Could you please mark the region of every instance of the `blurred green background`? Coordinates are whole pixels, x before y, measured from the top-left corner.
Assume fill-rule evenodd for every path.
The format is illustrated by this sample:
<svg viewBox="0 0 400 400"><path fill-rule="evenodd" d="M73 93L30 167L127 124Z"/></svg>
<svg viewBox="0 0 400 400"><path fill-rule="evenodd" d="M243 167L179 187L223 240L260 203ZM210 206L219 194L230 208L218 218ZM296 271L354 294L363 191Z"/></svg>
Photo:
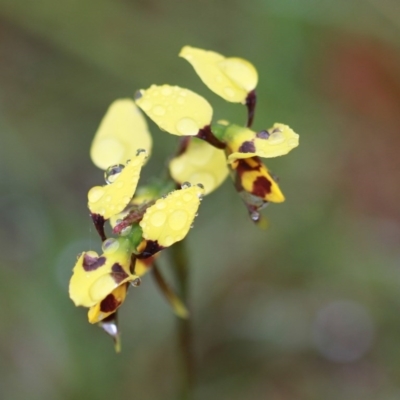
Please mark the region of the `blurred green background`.
<svg viewBox="0 0 400 400"><path fill-rule="evenodd" d="M191 285L199 376L195 399L344 400L364 399L395 400L400 398L400 113L400 3L396 0L267 0L229 1L83 0L57 1L0 0L0 206L0 399L20 400L176 399L179 382L174 317L150 278L146 276L140 289L132 290L120 313L123 353L116 355L109 337L86 321L86 310L75 308L67 293L69 276L77 254L100 243L89 219L86 204L86 190L102 181L102 174L89 161L89 145L106 108L115 98L130 96L153 83L185 86L205 96L213 104L215 117L244 123L245 107L224 102L202 85L187 62L176 57L181 47L187 44L251 60L260 74L255 129L267 128L275 122L287 123L300 134L300 147L284 158L268 160L268 165L279 177L287 202L265 209L271 228L263 232L253 226L230 181L204 200L194 228L188 238L192 265ZM150 122L155 142L153 157L144 171L143 181L162 170L165 161L175 147L177 139L160 131ZM167 272L168 256L163 254L162 266Z"/></svg>

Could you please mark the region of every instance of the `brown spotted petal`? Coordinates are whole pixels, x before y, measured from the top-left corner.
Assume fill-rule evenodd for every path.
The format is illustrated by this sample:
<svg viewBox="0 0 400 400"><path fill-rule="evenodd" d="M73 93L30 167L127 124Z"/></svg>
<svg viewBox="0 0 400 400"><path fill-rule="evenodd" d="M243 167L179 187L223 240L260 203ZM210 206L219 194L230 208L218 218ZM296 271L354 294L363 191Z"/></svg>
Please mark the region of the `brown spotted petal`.
<svg viewBox="0 0 400 400"><path fill-rule="evenodd" d="M108 239L103 244L103 249L104 253L100 256L95 252L92 251L83 253L79 257L73 270L73 275L70 281L69 292L71 298L76 306L92 307L101 302L116 289L127 282L137 279L139 277L130 272L131 262L132 246L129 240L124 238L117 239ZM119 292L121 298L122 292Z"/></svg>

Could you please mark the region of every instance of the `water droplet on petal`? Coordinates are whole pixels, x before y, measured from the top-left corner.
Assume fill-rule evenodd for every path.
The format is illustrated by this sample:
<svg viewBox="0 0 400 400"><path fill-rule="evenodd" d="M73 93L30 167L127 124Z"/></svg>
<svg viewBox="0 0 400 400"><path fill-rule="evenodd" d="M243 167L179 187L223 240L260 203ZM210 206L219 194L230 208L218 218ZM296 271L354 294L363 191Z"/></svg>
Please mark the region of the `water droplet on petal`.
<svg viewBox="0 0 400 400"><path fill-rule="evenodd" d="M151 216L150 221L153 226L158 227L162 226L165 222L167 218L165 212L161 211L157 211Z"/></svg>
<svg viewBox="0 0 400 400"><path fill-rule="evenodd" d="M281 132L274 132L269 136L268 141L271 144L278 144L282 143L285 139Z"/></svg>
<svg viewBox="0 0 400 400"><path fill-rule="evenodd" d="M129 158L126 162L126 165L128 165L131 161Z"/></svg>
<svg viewBox="0 0 400 400"><path fill-rule="evenodd" d="M197 123L193 119L189 118L183 118L177 122L176 128L180 134L190 136L196 135L199 132L200 128Z"/></svg>
<svg viewBox="0 0 400 400"><path fill-rule="evenodd" d="M164 209L166 207L166 203L163 201L157 201L156 206L157 209Z"/></svg>
<svg viewBox="0 0 400 400"><path fill-rule="evenodd" d="M202 189L204 189L204 185L201 183L199 183L196 185Z"/></svg>
<svg viewBox="0 0 400 400"><path fill-rule="evenodd" d="M298 145L298 139L294 138L293 138L289 140L288 143L289 146L294 147Z"/></svg>
<svg viewBox="0 0 400 400"><path fill-rule="evenodd" d="M179 230L183 228L186 224L188 220L188 215L186 211L181 210L177 210L170 215L168 219L168 223L171 229L175 230Z"/></svg>
<svg viewBox="0 0 400 400"><path fill-rule="evenodd" d="M161 91L162 95L167 96L171 95L172 91L173 90L169 87L163 87Z"/></svg>
<svg viewBox="0 0 400 400"><path fill-rule="evenodd" d="M174 242L174 240L172 236L167 236L164 241L166 247L167 247L173 244Z"/></svg>
<svg viewBox="0 0 400 400"><path fill-rule="evenodd" d="M259 221L260 217L260 214L258 212L254 211L250 214L251 219L255 222Z"/></svg>
<svg viewBox="0 0 400 400"><path fill-rule="evenodd" d="M104 195L105 191L102 187L98 186L91 188L89 192L88 193L88 198L89 202L94 203L95 203L100 200L103 195Z"/></svg>
<svg viewBox="0 0 400 400"><path fill-rule="evenodd" d="M114 183L124 168L124 165L120 164L118 164L113 166L107 168L107 169L104 174L105 182L108 184Z"/></svg>
<svg viewBox="0 0 400 400"><path fill-rule="evenodd" d="M140 100L138 99L142 98L143 94L144 93L140 90L137 90L134 95L134 100Z"/></svg>
<svg viewBox="0 0 400 400"><path fill-rule="evenodd" d="M139 277L137 278L132 281L131 280L131 284L133 287L137 287L141 285L141 280Z"/></svg>
<svg viewBox="0 0 400 400"><path fill-rule="evenodd" d="M182 182L181 188L183 189L187 189L191 187L191 183L189 182L184 182L183 184Z"/></svg>
<svg viewBox="0 0 400 400"><path fill-rule="evenodd" d="M124 228L120 231L120 235L123 236L127 236L131 231L132 230L132 226L128 226Z"/></svg>
<svg viewBox="0 0 400 400"><path fill-rule="evenodd" d="M160 116L164 115L166 112L165 108L161 106L155 106L152 111L155 115Z"/></svg>
<svg viewBox="0 0 400 400"><path fill-rule="evenodd" d="M111 254L118 250L119 246L119 242L115 239L114 238L110 238L106 240L105 240L102 245L102 249L105 254Z"/></svg>
<svg viewBox="0 0 400 400"><path fill-rule="evenodd" d="M177 102L177 103L181 105L185 103L185 99L183 97L178 97Z"/></svg>

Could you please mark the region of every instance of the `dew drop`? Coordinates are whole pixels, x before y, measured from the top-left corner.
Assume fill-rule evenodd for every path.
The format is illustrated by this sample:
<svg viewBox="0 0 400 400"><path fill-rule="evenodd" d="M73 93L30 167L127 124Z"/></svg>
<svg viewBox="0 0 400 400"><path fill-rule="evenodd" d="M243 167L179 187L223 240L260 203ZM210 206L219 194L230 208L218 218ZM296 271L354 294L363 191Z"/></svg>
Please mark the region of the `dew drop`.
<svg viewBox="0 0 400 400"><path fill-rule="evenodd" d="M123 236L127 236L132 230L132 226L128 226L124 228L120 231L120 235Z"/></svg>
<svg viewBox="0 0 400 400"><path fill-rule="evenodd" d="M191 183L189 182L183 182L181 186L181 189L187 189L191 187Z"/></svg>
<svg viewBox="0 0 400 400"><path fill-rule="evenodd" d="M188 96L187 95L187 91L183 90L179 93L179 94L184 97Z"/></svg>
<svg viewBox="0 0 400 400"><path fill-rule="evenodd" d="M288 141L288 145L291 147L294 147L298 145L298 140L295 138L293 138Z"/></svg>
<svg viewBox="0 0 400 400"><path fill-rule="evenodd" d="M188 215L186 211L181 210L177 210L170 215L168 219L168 223L171 229L174 230L181 230L187 223L188 219Z"/></svg>
<svg viewBox="0 0 400 400"><path fill-rule="evenodd" d="M153 226L158 227L162 226L165 222L167 218L165 212L161 211L157 211L151 216L150 221Z"/></svg>
<svg viewBox="0 0 400 400"><path fill-rule="evenodd" d="M157 209L161 209L160 210L165 208L166 206L166 202L161 200L159 200L158 202L157 200L156 207Z"/></svg>
<svg viewBox="0 0 400 400"><path fill-rule="evenodd" d="M172 236L167 236L164 241L165 246L167 247L173 244L174 242L174 240Z"/></svg>
<svg viewBox="0 0 400 400"><path fill-rule="evenodd" d="M102 249L105 254L111 254L118 250L119 246L119 242L115 239L114 238L110 238L106 240L105 240L102 245Z"/></svg>
<svg viewBox="0 0 400 400"><path fill-rule="evenodd" d="M281 132L274 132L269 136L268 141L271 144L278 144L282 143L285 139Z"/></svg>
<svg viewBox="0 0 400 400"><path fill-rule="evenodd" d="M200 129L197 123L193 119L189 118L183 118L177 122L176 128L180 134L190 136L196 135L199 131Z"/></svg>
<svg viewBox="0 0 400 400"><path fill-rule="evenodd" d="M197 186L202 189L204 189L204 185L202 183L198 183Z"/></svg>
<svg viewBox="0 0 400 400"><path fill-rule="evenodd" d="M89 192L88 193L88 198L89 202L94 203L95 203L100 200L103 195L104 195L105 191L102 187L98 186L91 188Z"/></svg>
<svg viewBox="0 0 400 400"><path fill-rule="evenodd" d="M118 181L116 184L116 188L119 189L120 189L124 186L124 182L122 181Z"/></svg>
<svg viewBox="0 0 400 400"><path fill-rule="evenodd" d="M255 222L259 221L260 217L260 216L259 212L255 211L253 211L250 215L251 219Z"/></svg>
<svg viewBox="0 0 400 400"><path fill-rule="evenodd" d="M185 99L182 97L178 97L177 102L180 106L181 105L185 103Z"/></svg>
<svg viewBox="0 0 400 400"><path fill-rule="evenodd" d="M104 174L105 182L108 184L114 183L124 168L124 165L120 164L118 164L113 166L108 167Z"/></svg>
<svg viewBox="0 0 400 400"><path fill-rule="evenodd" d="M139 277L137 278L132 281L131 280L131 284L133 287L137 287L141 285L141 280Z"/></svg>
<svg viewBox="0 0 400 400"><path fill-rule="evenodd" d="M223 90L225 94L229 97L233 97L235 96L235 92L234 89L233 89L229 87L225 87Z"/></svg>
<svg viewBox="0 0 400 400"><path fill-rule="evenodd" d="M143 92L141 90L137 90L134 95L134 100L138 100L142 98L143 96Z"/></svg>
<svg viewBox="0 0 400 400"><path fill-rule="evenodd" d="M160 116L164 115L166 112L165 108L161 106L157 105L159 106L155 106L152 111L155 115Z"/></svg>
<svg viewBox="0 0 400 400"><path fill-rule="evenodd" d="M170 96L172 92L172 89L169 87L163 87L161 91L162 95L166 96Z"/></svg>
<svg viewBox="0 0 400 400"><path fill-rule="evenodd" d="M105 200L106 202L110 202L112 197L109 195L107 196L106 196Z"/></svg>
<svg viewBox="0 0 400 400"><path fill-rule="evenodd" d="M126 165L130 164L131 160L129 158L126 162Z"/></svg>

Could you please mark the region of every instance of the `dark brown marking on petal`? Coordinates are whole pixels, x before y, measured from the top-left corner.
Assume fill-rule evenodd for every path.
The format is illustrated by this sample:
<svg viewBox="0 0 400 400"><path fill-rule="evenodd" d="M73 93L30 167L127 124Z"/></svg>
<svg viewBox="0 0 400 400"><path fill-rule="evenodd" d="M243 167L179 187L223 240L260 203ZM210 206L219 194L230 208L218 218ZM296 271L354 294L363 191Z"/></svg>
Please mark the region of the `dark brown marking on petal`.
<svg viewBox="0 0 400 400"><path fill-rule="evenodd" d="M102 240L103 241L105 241L107 238L105 234L104 227L105 220L104 217L99 214L91 213L90 215L92 219L94 225L96 229Z"/></svg>
<svg viewBox="0 0 400 400"><path fill-rule="evenodd" d="M267 178L263 176L259 176L253 183L252 194L264 199L267 194L271 193L271 188L272 184Z"/></svg>
<svg viewBox="0 0 400 400"><path fill-rule="evenodd" d="M269 134L268 130L263 130L259 132L256 135L257 138L264 139L268 139L270 136L270 132Z"/></svg>
<svg viewBox="0 0 400 400"><path fill-rule="evenodd" d="M115 311L118 307L122 303L118 301L113 294L109 294L101 301L100 306L100 311L105 312L111 312Z"/></svg>
<svg viewBox="0 0 400 400"><path fill-rule="evenodd" d="M118 284L124 280L129 276L124 270L122 266L118 263L114 263L111 268L111 275L114 281Z"/></svg>
<svg viewBox="0 0 400 400"><path fill-rule="evenodd" d="M90 255L86 254L85 254L83 258L83 262L82 266L85 271L93 271L100 267L104 265L106 261L106 257L102 256L103 257L91 257Z"/></svg>
<svg viewBox="0 0 400 400"><path fill-rule="evenodd" d="M204 140L213 146L219 149L224 149L226 148L226 144L222 142L215 136L211 130L210 124L200 129L196 136L197 137L203 140Z"/></svg>
<svg viewBox="0 0 400 400"><path fill-rule="evenodd" d="M240 147L239 147L238 151L242 153L255 153L256 150L253 141L244 141Z"/></svg>
<svg viewBox="0 0 400 400"><path fill-rule="evenodd" d="M164 247L160 245L159 245L157 241L148 240L146 243L146 246L142 252L142 253L137 256L138 260L139 259L147 258L152 256L158 252L164 249Z"/></svg>

